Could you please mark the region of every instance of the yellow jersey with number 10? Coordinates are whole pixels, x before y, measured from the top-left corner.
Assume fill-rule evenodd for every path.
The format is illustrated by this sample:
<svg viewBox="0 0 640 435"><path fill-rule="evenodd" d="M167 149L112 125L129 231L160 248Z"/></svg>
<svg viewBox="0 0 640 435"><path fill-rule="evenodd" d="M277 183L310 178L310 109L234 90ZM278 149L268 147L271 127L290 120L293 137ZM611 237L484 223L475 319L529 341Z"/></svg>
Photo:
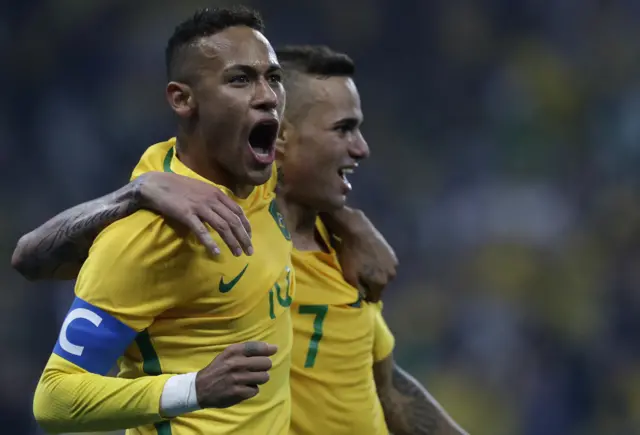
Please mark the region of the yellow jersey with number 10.
<svg viewBox="0 0 640 435"><path fill-rule="evenodd" d="M187 229L177 227L150 211L140 211L109 226L98 236L80 273L76 287L77 296L109 313L140 333L119 362L120 376L127 378L198 371L206 366L230 344L256 340L278 345L278 352L272 357L273 365L269 382L261 387L258 396L228 408L201 410L153 425L129 429L129 435L271 434L284 435L288 433L291 407L289 378L292 337L290 310L295 287L294 273L291 262L292 243L275 204L275 167L272 178L266 185L256 187L247 199L236 198L224 187L218 186L242 207L253 229L254 256L234 257L216 233L211 233L223 253L213 258ZM185 166L175 155L175 139L152 146L144 153L131 178L149 171L172 172L212 184Z"/></svg>
<svg viewBox="0 0 640 435"><path fill-rule="evenodd" d="M294 328L294 340L291 378L292 396L292 414L291 433L295 435L320 434L343 435L387 435L388 432L374 382L372 370L373 363L385 358L392 352L394 340L381 315L380 305L361 302L357 289L345 282L335 251L330 247L330 252L306 251L293 250L293 261L297 279L297 293L291 308ZM329 235L318 218L316 227L329 248Z"/></svg>

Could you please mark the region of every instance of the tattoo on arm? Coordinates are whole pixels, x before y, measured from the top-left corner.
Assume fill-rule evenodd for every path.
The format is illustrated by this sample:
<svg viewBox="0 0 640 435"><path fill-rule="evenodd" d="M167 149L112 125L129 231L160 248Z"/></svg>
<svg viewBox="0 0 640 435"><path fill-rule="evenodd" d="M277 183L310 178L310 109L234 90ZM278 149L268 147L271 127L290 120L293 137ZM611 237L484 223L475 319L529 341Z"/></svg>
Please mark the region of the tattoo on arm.
<svg viewBox="0 0 640 435"><path fill-rule="evenodd" d="M458 426L421 384L394 363L392 355L374 365L374 375L379 396L389 430L395 435L466 435L465 431Z"/></svg>
<svg viewBox="0 0 640 435"><path fill-rule="evenodd" d="M29 280L50 279L74 279L87 257L91 244L100 231L110 224L131 214L140 208L140 182L136 180L117 191L105 196L64 211L30 233L21 238L13 254L12 263L13 267Z"/></svg>

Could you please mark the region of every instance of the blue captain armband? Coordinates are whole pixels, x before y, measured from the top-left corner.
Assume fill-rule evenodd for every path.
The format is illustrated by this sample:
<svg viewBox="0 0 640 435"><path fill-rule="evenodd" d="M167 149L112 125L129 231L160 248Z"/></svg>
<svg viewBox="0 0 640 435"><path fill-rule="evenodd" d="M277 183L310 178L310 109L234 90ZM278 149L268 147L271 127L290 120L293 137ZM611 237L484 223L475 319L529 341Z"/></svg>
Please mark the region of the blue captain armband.
<svg viewBox="0 0 640 435"><path fill-rule="evenodd" d="M106 312L76 297L65 319L53 352L57 355L89 372L102 375L106 375L137 335L136 331Z"/></svg>

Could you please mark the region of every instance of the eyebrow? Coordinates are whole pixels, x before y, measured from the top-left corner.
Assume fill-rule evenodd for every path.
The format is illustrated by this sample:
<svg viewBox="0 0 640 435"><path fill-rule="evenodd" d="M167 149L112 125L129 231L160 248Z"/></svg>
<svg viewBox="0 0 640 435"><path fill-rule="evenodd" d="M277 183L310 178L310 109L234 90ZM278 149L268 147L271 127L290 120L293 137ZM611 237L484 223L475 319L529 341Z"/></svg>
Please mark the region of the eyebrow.
<svg viewBox="0 0 640 435"><path fill-rule="evenodd" d="M241 71L248 75L256 74L257 69L255 66L247 64L236 64L228 66L224 69L227 71L236 69ZM271 63L266 71L267 74L270 73L282 71L282 67L278 64Z"/></svg>
<svg viewBox="0 0 640 435"><path fill-rule="evenodd" d="M345 125L349 127L353 128L359 125L363 120L359 118L355 117L346 117L340 119L333 123L334 128L335 127L341 125Z"/></svg>

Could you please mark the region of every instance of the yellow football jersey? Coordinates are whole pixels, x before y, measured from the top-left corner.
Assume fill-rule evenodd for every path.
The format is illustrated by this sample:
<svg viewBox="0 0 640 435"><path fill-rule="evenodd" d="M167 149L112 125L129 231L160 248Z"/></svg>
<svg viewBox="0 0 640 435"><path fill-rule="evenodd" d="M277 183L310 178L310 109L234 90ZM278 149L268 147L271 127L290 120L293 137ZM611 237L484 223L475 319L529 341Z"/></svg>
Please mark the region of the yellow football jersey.
<svg viewBox="0 0 640 435"><path fill-rule="evenodd" d="M294 340L291 377L292 399L292 412L291 433L297 435L317 434L346 435L369 435L388 434L381 406L377 395L372 372L373 363L387 357L393 349L394 339L382 317L379 304L370 304L360 301L357 289L345 282L335 251L330 247L331 253L293 250L293 263L296 270L297 292L291 308L294 328ZM316 227L329 247L329 238L326 230L319 219Z"/></svg>
<svg viewBox="0 0 640 435"><path fill-rule="evenodd" d="M119 377L136 379L163 374L189 373L203 368L230 344L256 340L278 345L278 352L272 357L273 365L269 380L255 397L229 408L201 410L158 423L128 430L129 435L288 434L291 408L289 377L292 341L291 304L295 289L295 280L291 260L292 243L274 200L275 167L272 180L257 188L245 199L236 198L224 187L218 186L242 207L252 227L254 252L252 256L234 257L217 234L212 234L223 252L215 258L186 230L174 226L150 211L140 211L107 227L96 239L77 279L76 296L90 306L107 313L138 333L119 361ZM175 139L149 147L132 176L151 170L170 171L212 184L189 169L175 157Z"/></svg>

